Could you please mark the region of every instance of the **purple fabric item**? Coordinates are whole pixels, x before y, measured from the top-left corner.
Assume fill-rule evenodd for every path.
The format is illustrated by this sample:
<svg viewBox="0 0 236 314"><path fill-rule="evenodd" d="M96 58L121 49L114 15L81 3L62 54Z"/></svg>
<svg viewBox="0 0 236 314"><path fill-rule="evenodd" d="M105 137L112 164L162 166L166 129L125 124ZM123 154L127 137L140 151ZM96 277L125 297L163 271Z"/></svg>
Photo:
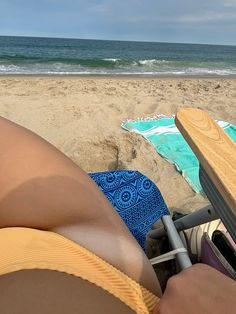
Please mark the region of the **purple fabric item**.
<svg viewBox="0 0 236 314"><path fill-rule="evenodd" d="M235 280L236 280L236 274L234 270L217 248L214 244L210 239L207 233L204 233L202 237L201 244L201 262L210 266L216 269L227 276Z"/></svg>

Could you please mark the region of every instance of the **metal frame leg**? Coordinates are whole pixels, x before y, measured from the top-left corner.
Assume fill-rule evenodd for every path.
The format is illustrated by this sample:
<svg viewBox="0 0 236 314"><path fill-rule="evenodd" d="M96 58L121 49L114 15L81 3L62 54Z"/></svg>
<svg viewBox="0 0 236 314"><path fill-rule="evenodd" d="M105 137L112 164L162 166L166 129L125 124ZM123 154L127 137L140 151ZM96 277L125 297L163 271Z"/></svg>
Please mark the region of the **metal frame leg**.
<svg viewBox="0 0 236 314"><path fill-rule="evenodd" d="M210 222L214 220L219 219L219 217L214 208L210 205L209 205L202 208L195 212L189 214L173 222L174 225L177 231L187 230L187 229L200 225L204 223ZM167 230L163 227L152 230L148 233L149 237L153 239L157 239L166 234Z"/></svg>
<svg viewBox="0 0 236 314"><path fill-rule="evenodd" d="M173 221L172 220L171 216L167 215L162 217L162 220L166 230L171 246L173 249L174 250L181 249L180 251L183 249L185 249L184 245L176 229ZM179 265L181 269L182 270L191 266L192 266L188 253L184 250L182 252L178 252L176 255L177 260Z"/></svg>

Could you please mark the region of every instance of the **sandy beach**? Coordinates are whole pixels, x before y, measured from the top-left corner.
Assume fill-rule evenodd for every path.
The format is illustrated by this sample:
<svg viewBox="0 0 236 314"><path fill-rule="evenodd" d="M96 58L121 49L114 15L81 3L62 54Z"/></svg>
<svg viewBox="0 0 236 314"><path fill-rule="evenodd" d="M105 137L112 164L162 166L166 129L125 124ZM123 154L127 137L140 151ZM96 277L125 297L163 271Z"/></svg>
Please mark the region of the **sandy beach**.
<svg viewBox="0 0 236 314"><path fill-rule="evenodd" d="M210 113L212 117L236 124L236 79L222 78L171 78L113 77L64 77L60 76L50 77L7 77L1 76L0 81L0 115L24 126L35 132L53 144L87 172L121 169L136 169L148 176L159 186L169 208L184 211L191 211L207 202L199 195L195 194L175 168L159 156L151 145L138 135L124 131L120 126L121 122L127 118L134 119L141 117L151 117L157 114L175 114L178 108L185 107L199 107Z"/></svg>

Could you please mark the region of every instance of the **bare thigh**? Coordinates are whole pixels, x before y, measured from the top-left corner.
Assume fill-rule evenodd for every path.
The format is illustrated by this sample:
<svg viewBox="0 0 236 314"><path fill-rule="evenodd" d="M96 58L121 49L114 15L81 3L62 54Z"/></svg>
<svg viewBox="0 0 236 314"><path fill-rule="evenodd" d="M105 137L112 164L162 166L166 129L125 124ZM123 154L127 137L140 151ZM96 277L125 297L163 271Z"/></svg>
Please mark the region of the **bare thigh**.
<svg viewBox="0 0 236 314"><path fill-rule="evenodd" d="M68 158L54 147L37 135L18 125L0 117L0 227L22 226L55 231L82 245L113 265L150 290L160 295L159 285L154 272L147 258L117 213L87 174Z"/></svg>

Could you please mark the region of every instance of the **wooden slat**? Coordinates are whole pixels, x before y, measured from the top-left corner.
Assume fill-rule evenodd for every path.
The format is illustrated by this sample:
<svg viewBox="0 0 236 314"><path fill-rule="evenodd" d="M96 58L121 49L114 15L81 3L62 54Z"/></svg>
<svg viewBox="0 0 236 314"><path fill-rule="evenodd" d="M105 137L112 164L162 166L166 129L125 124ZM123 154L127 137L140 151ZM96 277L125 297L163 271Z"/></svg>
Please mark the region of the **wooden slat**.
<svg viewBox="0 0 236 314"><path fill-rule="evenodd" d="M222 196L225 201L236 216L236 145L222 129L215 122L207 113L195 108L186 108L181 110L177 113L175 121L178 128L192 149L215 186Z"/></svg>

